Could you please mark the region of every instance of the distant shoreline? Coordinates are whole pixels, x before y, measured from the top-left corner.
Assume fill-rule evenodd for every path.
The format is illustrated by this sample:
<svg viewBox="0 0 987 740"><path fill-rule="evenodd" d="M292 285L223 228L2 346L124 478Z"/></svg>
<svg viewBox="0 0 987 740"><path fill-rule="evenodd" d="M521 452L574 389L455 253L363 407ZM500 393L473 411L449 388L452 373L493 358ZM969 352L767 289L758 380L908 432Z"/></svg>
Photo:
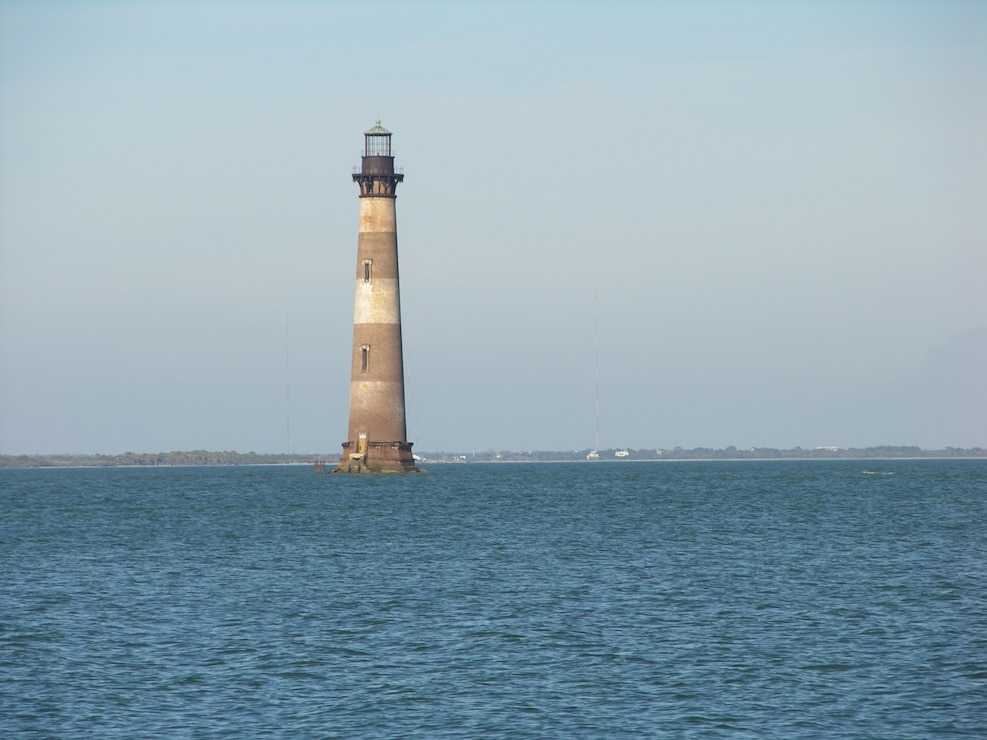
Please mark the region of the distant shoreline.
<svg viewBox="0 0 987 740"><path fill-rule="evenodd" d="M797 447L792 449L754 448L739 450L734 447L723 449L699 448L688 450L679 447L669 450L659 448L520 452L490 450L470 453L426 452L420 455L421 464L442 464L554 462L610 463L649 462L720 461L727 462L801 460L852 460L987 459L987 449L978 447L925 450L912 446L881 446L864 448L819 448L808 450ZM125 453L118 455L0 455L0 469L77 468L210 467L254 466L306 466L318 461L335 464L337 457L324 455L247 453L196 450L161 453Z"/></svg>

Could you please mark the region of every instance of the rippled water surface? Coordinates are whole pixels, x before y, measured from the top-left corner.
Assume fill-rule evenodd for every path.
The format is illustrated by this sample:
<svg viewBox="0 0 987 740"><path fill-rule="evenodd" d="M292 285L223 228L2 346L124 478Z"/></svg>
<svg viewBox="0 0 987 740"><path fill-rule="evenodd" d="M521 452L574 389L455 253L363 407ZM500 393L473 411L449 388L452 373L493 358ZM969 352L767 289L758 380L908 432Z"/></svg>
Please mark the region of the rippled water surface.
<svg viewBox="0 0 987 740"><path fill-rule="evenodd" d="M987 462L983 461L523 464L436 466L425 476L365 477L318 475L303 467L0 471L0 733L8 737L674 737L895 738L987 736Z"/></svg>

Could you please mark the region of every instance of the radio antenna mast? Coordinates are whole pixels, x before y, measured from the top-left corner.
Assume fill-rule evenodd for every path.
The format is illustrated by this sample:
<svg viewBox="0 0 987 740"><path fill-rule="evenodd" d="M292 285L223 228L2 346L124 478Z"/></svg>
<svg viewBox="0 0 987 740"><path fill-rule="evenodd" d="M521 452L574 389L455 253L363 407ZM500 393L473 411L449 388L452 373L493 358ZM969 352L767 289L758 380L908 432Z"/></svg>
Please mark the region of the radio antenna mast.
<svg viewBox="0 0 987 740"><path fill-rule="evenodd" d="M599 449L600 443L600 405L599 382L600 373L599 368L599 312L598 285L594 290L595 324L595 409L596 431L595 441L596 445L595 449Z"/></svg>
<svg viewBox="0 0 987 740"><path fill-rule="evenodd" d="M286 381L286 453L291 455L291 437L290 414L290 365L289 342L289 317L286 313L285 322L285 349L286 371L285 379Z"/></svg>

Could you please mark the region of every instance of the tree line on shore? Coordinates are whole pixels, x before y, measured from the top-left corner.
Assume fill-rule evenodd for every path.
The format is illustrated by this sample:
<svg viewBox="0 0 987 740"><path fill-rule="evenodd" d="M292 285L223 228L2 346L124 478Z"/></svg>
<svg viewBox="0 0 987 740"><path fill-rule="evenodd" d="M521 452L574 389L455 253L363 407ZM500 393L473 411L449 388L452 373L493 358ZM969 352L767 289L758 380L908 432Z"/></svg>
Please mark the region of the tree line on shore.
<svg viewBox="0 0 987 740"><path fill-rule="evenodd" d="M270 454L250 452L193 450L153 453L142 453L126 452L122 454L108 455L103 454L85 455L60 454L54 455L0 455L0 468L67 467L119 467L142 466L213 466L290 464L311 463L313 457L308 455Z"/></svg>
<svg viewBox="0 0 987 740"><path fill-rule="evenodd" d="M716 449L704 447L689 449L678 447L668 449L656 448L639 449L615 448L597 450L585 449L577 451L536 451L520 452L487 450L483 452L461 453L423 453L422 458L427 462L549 462L580 461L601 462L606 461L681 460L752 460L795 459L835 459L974 458L987 458L987 449L949 447L937 450L926 450L916 446L899 446L885 445L862 448L821 447L806 449L799 447L784 449L761 447L738 448L731 446Z"/></svg>
<svg viewBox="0 0 987 740"><path fill-rule="evenodd" d="M916 446L884 446L845 449L834 447L780 449L759 447L739 449L732 446L720 449L700 447L691 449L671 448L585 450L571 451L515 451L433 452L419 453L421 461L431 463L506 462L588 462L662 460L745 460L805 459L987 458L987 449L946 447L938 450L926 450ZM334 463L337 456L308 454L277 454L249 452L196 450L153 453L126 453L113 455L0 455L0 468L119 467L274 465L312 464L316 460Z"/></svg>

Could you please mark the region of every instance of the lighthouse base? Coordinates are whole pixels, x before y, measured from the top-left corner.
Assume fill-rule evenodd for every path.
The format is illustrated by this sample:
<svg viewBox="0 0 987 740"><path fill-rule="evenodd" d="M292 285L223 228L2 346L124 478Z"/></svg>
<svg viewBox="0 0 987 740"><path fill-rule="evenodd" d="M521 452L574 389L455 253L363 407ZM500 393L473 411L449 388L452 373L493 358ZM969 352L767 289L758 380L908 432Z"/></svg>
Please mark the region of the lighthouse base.
<svg viewBox="0 0 987 740"><path fill-rule="evenodd" d="M413 442L367 442L361 446L350 441L342 444L342 454L338 466L330 472L335 473L366 474L409 473L420 473L425 471L417 467L411 450ZM360 453L355 451L362 448Z"/></svg>

